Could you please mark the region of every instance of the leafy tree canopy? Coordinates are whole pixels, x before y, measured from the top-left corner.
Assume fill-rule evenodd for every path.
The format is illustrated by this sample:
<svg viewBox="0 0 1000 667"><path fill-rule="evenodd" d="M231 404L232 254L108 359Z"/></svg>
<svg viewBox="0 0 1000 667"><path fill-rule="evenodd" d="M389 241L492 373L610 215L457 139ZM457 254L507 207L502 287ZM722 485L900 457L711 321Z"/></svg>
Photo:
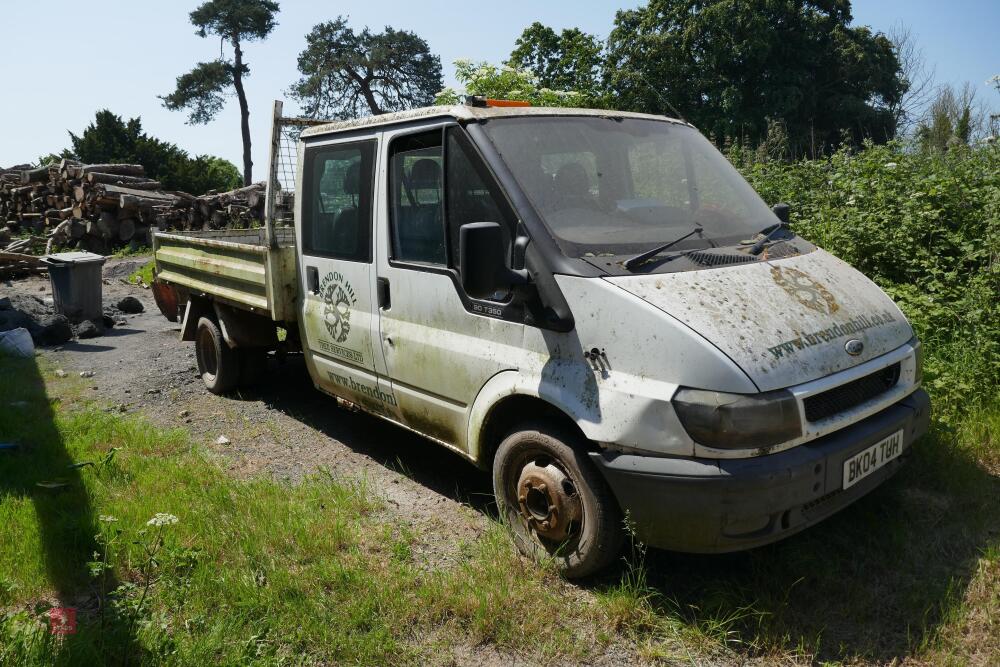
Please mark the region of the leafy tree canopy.
<svg viewBox="0 0 1000 667"><path fill-rule="evenodd" d="M498 66L483 62L475 62L467 60L459 60L454 63L456 70L456 78L464 87L464 91L457 91L449 87L443 90L436 96L434 103L439 105L456 104L460 102L462 95L481 96L494 99L523 100L538 106L557 106L570 107L583 106L584 96L576 91L560 91L542 87L537 76L531 71L524 69L516 69L508 65Z"/></svg>
<svg viewBox="0 0 1000 667"><path fill-rule="evenodd" d="M864 27L851 27L850 0L792 0L753 2L742 0L652 0L644 7L618 12L608 41L604 77L612 101L621 108L669 114L671 103L699 128L719 140L730 138L756 143L766 136L769 119L778 119L786 126L793 153L816 153L839 143L845 129L859 142L866 137L879 142L893 138L896 129L892 110L907 88L892 41Z"/></svg>
<svg viewBox="0 0 1000 667"><path fill-rule="evenodd" d="M316 25L306 37L306 47L298 57L298 68L303 76L288 91L302 104L308 116L330 118L353 118L368 114L378 114L429 105L443 86L440 58L430 52L427 42L412 32L386 27L382 33L372 33L367 27L358 33L349 27L344 16Z"/></svg>
<svg viewBox="0 0 1000 667"><path fill-rule="evenodd" d="M244 185L252 182L251 137L249 126L249 108L242 80L251 73L243 58L242 43L266 38L277 25L276 16L279 10L279 4L271 0L209 0L190 13L191 23L197 27L196 34L202 37L216 36L233 47L233 60L220 56L217 60L199 63L189 72L177 77L175 91L160 98L169 110L187 110L190 124L205 124L213 120L223 107L228 96L234 92L240 104L243 148L243 171Z"/></svg>
<svg viewBox="0 0 1000 667"><path fill-rule="evenodd" d="M143 132L140 118L133 118L126 121L108 110L97 111L95 119L79 136L70 132L72 148L63 151L62 157L72 157L86 163L112 163L117 162L141 164L145 168L147 176L159 180L167 190L179 190L199 195L211 190L229 190L239 186L241 182L239 170L232 163L217 157L202 155L193 158L174 144L156 139Z"/></svg>
<svg viewBox="0 0 1000 667"><path fill-rule="evenodd" d="M189 124L206 124L212 120L224 106L226 97L232 84L232 64L218 60L209 62L199 63L189 72L177 77L175 92L161 97L165 107L171 110L187 109L189 113ZM248 73L244 67L244 74Z"/></svg>
<svg viewBox="0 0 1000 667"><path fill-rule="evenodd" d="M603 44L601 40L576 28L565 29L559 34L538 21L524 30L516 42L508 64L518 69L530 70L536 75L540 86L551 89L576 91L593 101L601 95L601 70L603 66Z"/></svg>
<svg viewBox="0 0 1000 667"><path fill-rule="evenodd" d="M202 37L216 35L231 42L261 40L267 37L277 24L275 17L279 10L279 3L269 0L209 0L190 13L190 20L198 29L197 34Z"/></svg>

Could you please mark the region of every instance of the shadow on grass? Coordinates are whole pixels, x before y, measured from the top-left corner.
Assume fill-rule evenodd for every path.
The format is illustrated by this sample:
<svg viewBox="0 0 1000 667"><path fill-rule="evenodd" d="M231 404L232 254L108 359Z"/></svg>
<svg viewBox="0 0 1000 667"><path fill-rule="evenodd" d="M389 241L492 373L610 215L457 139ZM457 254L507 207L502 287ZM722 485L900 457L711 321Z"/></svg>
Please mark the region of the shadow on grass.
<svg viewBox="0 0 1000 667"><path fill-rule="evenodd" d="M673 553L650 549L643 560L646 588L635 595L661 615L676 618L700 632L729 644L736 651L749 654L802 653L806 660L868 660L888 662L911 655L933 641L942 624L960 607L982 552L1000 542L1000 480L983 469L967 451L956 445L956 435L937 428L916 444L910 461L894 478L834 516L782 542L742 553L709 556ZM260 400L435 491L471 506L496 519L490 476L442 447L375 417L332 407L332 399L314 390L300 358L293 358L288 364L275 367L268 386L255 392L243 392L242 398ZM615 570L581 584L599 594L617 587L627 574Z"/></svg>
<svg viewBox="0 0 1000 667"><path fill-rule="evenodd" d="M3 514L10 522L7 529L37 530L40 554L24 553L25 568L36 557L43 562L48 586L56 598L55 607L68 607L75 611L78 625L76 632L63 635L61 640L32 644L43 662L91 663L124 662L141 655L134 637L127 634L126 626L107 605L107 596L100 596L101 583L105 591L114 591L120 583L111 575L101 582L91 576L88 564L99 549L95 536L100 530L83 476L93 474L92 468L78 468L57 425L53 402L47 394L44 380L35 360L0 358L0 436L0 442L16 444L17 449L0 452L0 505L9 504ZM4 560L21 549L15 533L10 545L0 544L0 549L11 548ZM29 500L34 511L33 517L17 509L18 500ZM39 601L34 611L42 611L50 605ZM115 647L114 653L102 651L104 646ZM16 570L7 574L17 580ZM30 656L22 656L27 663Z"/></svg>
<svg viewBox="0 0 1000 667"><path fill-rule="evenodd" d="M833 517L785 541L748 552L711 557L651 551L647 557L648 584L659 593L660 605L696 625L731 632L728 637L752 651L804 652L817 660L869 659L882 663L912 655L933 642L940 628L964 603L964 596L984 552L1000 543L1000 481L981 468L971 456L954 446L950 435L937 430L917 443L911 462L894 478Z"/></svg>

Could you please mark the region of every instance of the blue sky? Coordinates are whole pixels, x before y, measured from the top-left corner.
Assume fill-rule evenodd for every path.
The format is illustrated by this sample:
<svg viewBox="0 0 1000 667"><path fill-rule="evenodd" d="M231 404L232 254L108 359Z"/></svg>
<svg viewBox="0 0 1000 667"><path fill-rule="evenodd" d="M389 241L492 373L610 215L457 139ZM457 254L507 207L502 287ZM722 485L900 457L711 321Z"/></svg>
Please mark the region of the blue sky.
<svg viewBox="0 0 1000 667"><path fill-rule="evenodd" d="M0 167L35 160L38 156L68 146L67 129L80 132L101 107L126 117L141 116L145 130L190 152L216 154L241 165L241 150L236 102L230 102L217 120L206 126L187 126L184 113L164 110L155 95L171 92L175 78L199 61L210 60L218 54L219 42L195 36L186 16L200 0L161 2L134 0L48 0L44 3L4 2L0 43L0 75L5 93L0 109ZM314 2L310 0L282 0L278 26L270 40L244 48L253 73L247 82L254 147L255 178L263 178L271 102L282 97L297 73L295 61L310 27L339 13L349 15L352 25L415 30L443 60L446 83L453 83L451 62L460 57L497 62L507 57L519 32L536 19L557 29L574 26L606 37L617 9L635 7L642 2L625 0L507 0L469 4L436 0ZM991 105L1000 108L1000 95L985 85L986 79L1000 72L1000 0L960 0L948 3L931 0L857 0L853 3L855 21L885 32L898 22L910 27L941 82L972 82Z"/></svg>

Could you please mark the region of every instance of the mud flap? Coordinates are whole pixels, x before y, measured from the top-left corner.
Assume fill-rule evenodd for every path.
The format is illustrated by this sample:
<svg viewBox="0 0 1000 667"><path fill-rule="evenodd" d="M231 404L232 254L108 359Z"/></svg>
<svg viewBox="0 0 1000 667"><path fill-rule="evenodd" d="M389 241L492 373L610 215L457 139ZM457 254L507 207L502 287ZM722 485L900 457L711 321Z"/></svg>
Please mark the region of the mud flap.
<svg viewBox="0 0 1000 667"><path fill-rule="evenodd" d="M169 322L177 322L179 311L179 300L177 292L171 285L154 280L150 286L156 304L160 311Z"/></svg>
<svg viewBox="0 0 1000 667"><path fill-rule="evenodd" d="M270 318L215 302L213 302L214 311L227 344L232 348L273 348L277 346L277 329L275 324Z"/></svg>
<svg viewBox="0 0 1000 667"><path fill-rule="evenodd" d="M203 299L199 298L192 298L188 300L185 308L181 328L181 341L195 341L196 332L199 318L204 315L212 312L210 303Z"/></svg>

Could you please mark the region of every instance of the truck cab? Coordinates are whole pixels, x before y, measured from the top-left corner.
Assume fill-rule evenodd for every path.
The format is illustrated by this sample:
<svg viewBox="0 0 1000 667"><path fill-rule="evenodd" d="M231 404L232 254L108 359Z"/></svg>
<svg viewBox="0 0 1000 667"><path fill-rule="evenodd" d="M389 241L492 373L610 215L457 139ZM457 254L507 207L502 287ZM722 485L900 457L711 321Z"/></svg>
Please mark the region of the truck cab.
<svg viewBox="0 0 1000 667"><path fill-rule="evenodd" d="M566 576L587 576L616 559L627 530L654 547L705 553L741 550L782 539L832 514L875 488L896 471L928 424L930 402L921 387L921 348L903 314L879 288L850 266L790 231L785 207L769 208L709 141L686 122L657 116L598 110L463 105L434 107L321 125L302 131L297 153L294 250L284 249L286 277L260 273L269 299L286 300L234 317L237 298L214 299L209 279L190 289L176 270L172 281L186 291L184 334L198 342L201 319L222 321L200 345L220 359L241 346L274 347L270 333L241 337L238 330L281 325L296 333L316 388L419 433L492 472L497 502L523 552L555 559Z"/></svg>

